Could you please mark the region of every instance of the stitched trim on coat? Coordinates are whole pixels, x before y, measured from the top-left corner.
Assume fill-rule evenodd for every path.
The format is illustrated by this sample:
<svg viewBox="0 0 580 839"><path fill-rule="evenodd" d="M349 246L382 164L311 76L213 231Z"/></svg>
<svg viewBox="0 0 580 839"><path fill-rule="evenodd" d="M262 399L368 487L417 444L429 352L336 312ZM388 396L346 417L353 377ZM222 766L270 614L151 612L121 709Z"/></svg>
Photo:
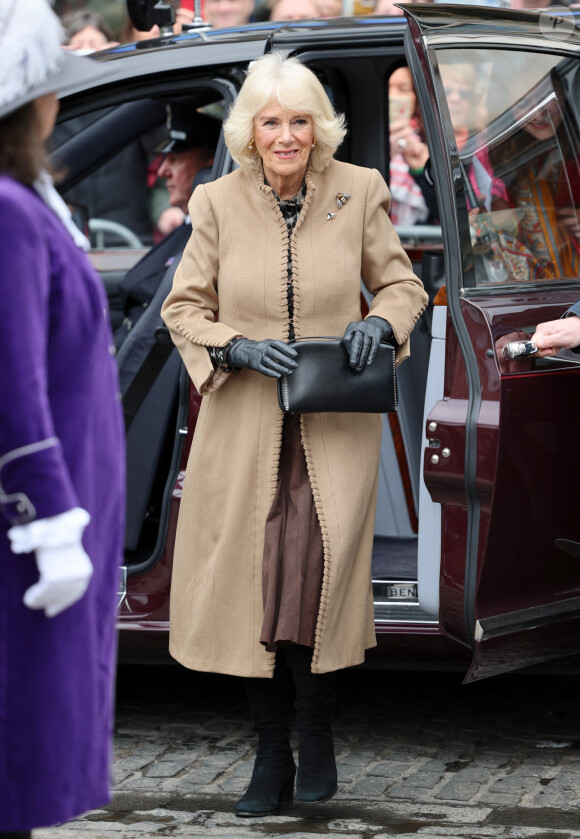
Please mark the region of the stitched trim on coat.
<svg viewBox="0 0 580 839"><path fill-rule="evenodd" d="M173 320L170 324L170 328L179 333L183 337L191 343L197 346L212 347L225 347L233 338L226 339L224 343L216 343L216 341L208 337L204 337L198 338L194 337L187 327L177 320ZM240 333L236 333L236 337Z"/></svg>
<svg viewBox="0 0 580 839"><path fill-rule="evenodd" d="M301 212L293 231L290 240L290 245L292 264L294 295L294 330L296 337L302 337L302 332L300 319L301 309L300 265L297 258L296 239L298 231L302 225L310 209L316 187L313 181L311 171L307 170L305 177L307 189Z"/></svg>
<svg viewBox="0 0 580 839"><path fill-rule="evenodd" d="M280 275L280 295L279 295L281 319L283 324L283 331L282 340L288 341L290 330L290 322L288 310L288 299L287 292L288 270L287 262L288 246L288 232L286 222L280 210L276 196L271 186L264 183L264 173L260 170L258 173L257 183L258 187L268 202L278 222L281 236Z"/></svg>
<svg viewBox="0 0 580 839"><path fill-rule="evenodd" d="M278 457L273 460L269 486L268 499L268 513L273 504L277 488L283 429L284 414L280 411L277 417L277 424L275 430L274 448L278 453ZM274 675L276 656L276 652L269 652L264 650L268 658L268 665L272 676ZM265 532L265 521L262 528L262 535L264 538ZM262 548L262 560L263 558L263 546ZM262 645L258 645L263 649Z"/></svg>
<svg viewBox="0 0 580 839"><path fill-rule="evenodd" d="M288 340L290 326L287 288L288 274L287 253L290 246L292 265L293 299L294 299L293 318L294 329L297 337L301 337L300 318L300 274L296 246L296 235L310 209L316 187L309 168L304 175L307 188L301 211L289 241L287 227L272 188L264 183L263 172L258 174L258 186L267 199L279 221L282 235L282 251L280 267L280 303L284 326L284 340ZM304 432L304 421L301 417L301 435L310 483L323 541L323 579L321 589L320 603L315 632L315 642L312 663L312 671L317 672L321 635L327 608L329 580L329 562L330 550L328 532L310 448ZM283 414L280 413L277 430L276 449L278 457L273 464L269 506L273 503L278 481L279 459L281 449L283 422Z"/></svg>
<svg viewBox="0 0 580 839"><path fill-rule="evenodd" d="M405 343L410 337L411 332L413 331L414 327L421 316L427 307L427 304L425 304L414 318L407 332L402 335L398 335L393 329L393 332L398 344L401 345Z"/></svg>
<svg viewBox="0 0 580 839"><path fill-rule="evenodd" d="M311 668L314 673L318 672L318 667L320 652L320 642L325 622L328 598L330 562L330 550L329 535L320 492L315 471L313 459L308 436L305 430L305 419L301 416L301 437L306 461L310 484L323 542L323 575L318 614L316 623L314 647ZM316 186L313 182L311 170L307 170L305 177L307 190L301 213L292 233L290 244L291 248L294 291L294 324L296 337L301 337L302 333L300 317L301 309L300 266L297 257L296 241L297 233L304 222L312 203Z"/></svg>
<svg viewBox="0 0 580 839"><path fill-rule="evenodd" d="M302 440L310 483L322 537L323 545L323 575L318 615L316 623L314 648L312 659L312 672L317 674L319 662L321 637L325 621L328 599L330 564L330 551L329 532L324 513L321 495L316 476L310 443L306 432L304 416L301 416L301 424Z"/></svg>
<svg viewBox="0 0 580 839"><path fill-rule="evenodd" d="M288 277L287 256L288 250L288 234L286 222L281 212L275 195L271 187L265 184L263 172L259 171L257 185L270 206L279 225L281 240L280 273L280 311L283 328L283 340L287 341L289 336L290 324L288 308L287 283ZM268 511L273 502L277 488L283 424L283 415L280 411L275 432L275 440L274 445L277 456L272 460L268 493ZM267 657L267 664L272 677L274 673L276 653L264 651ZM265 522L264 520L262 537L264 534Z"/></svg>

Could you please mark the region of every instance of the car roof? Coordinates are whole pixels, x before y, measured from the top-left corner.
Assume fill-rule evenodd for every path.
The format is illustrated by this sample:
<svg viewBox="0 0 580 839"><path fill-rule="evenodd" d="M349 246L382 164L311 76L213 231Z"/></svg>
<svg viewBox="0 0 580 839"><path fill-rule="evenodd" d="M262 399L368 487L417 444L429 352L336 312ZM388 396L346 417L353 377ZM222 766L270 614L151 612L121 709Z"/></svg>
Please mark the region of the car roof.
<svg viewBox="0 0 580 839"><path fill-rule="evenodd" d="M406 29L406 20L400 16L388 16L382 15L306 20L253 23L229 28L212 29L208 28L192 29L177 35L164 36L135 43L120 45L103 52L99 56L115 57L135 53L151 53L157 51L227 43L232 45L247 42L258 42L269 41L273 48L280 42L306 42L328 41L348 37L349 39L366 38L371 34L384 37L384 34L397 33L400 38Z"/></svg>
<svg viewBox="0 0 580 839"><path fill-rule="evenodd" d="M269 21L213 30L206 27L189 30L178 35L171 35L130 44L120 45L100 54L111 58L134 53L148 53L213 44L240 44L244 42L269 42L269 49L275 49L278 45L326 43L348 38L350 42L391 36L402 38L407 24L406 18L399 16L377 15L362 15L351 17L288 21ZM498 7L436 3L400 3L400 7L418 21L424 31L444 29L451 35L473 28L481 32L488 30L518 33L541 34L549 41L561 40L557 34L551 38L548 20L555 16L568 18L570 22L580 23L580 11L569 10L561 6L539 10L518 10Z"/></svg>

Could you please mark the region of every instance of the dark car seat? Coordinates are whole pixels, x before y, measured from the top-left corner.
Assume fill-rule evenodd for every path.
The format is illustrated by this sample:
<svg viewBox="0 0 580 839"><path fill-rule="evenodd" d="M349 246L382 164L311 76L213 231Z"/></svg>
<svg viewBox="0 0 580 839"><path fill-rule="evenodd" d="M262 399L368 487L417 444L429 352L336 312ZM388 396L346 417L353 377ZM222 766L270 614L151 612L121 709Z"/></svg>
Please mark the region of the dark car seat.
<svg viewBox="0 0 580 839"><path fill-rule="evenodd" d="M170 456L164 457L174 435L180 376L182 365L180 357L175 347L170 353L157 376L147 387L147 391L132 420L126 436L126 488L127 492L125 546L126 551L133 552L137 550L145 521L152 504L155 487L166 482ZM162 305L171 289L174 275L181 257L179 252L165 274L154 296L142 316L128 335L117 355L121 392L124 399L156 341L155 335L157 328L164 325L160 315ZM200 184L212 180L210 166L198 171L193 184L194 189ZM156 498L160 498L162 493L156 492Z"/></svg>

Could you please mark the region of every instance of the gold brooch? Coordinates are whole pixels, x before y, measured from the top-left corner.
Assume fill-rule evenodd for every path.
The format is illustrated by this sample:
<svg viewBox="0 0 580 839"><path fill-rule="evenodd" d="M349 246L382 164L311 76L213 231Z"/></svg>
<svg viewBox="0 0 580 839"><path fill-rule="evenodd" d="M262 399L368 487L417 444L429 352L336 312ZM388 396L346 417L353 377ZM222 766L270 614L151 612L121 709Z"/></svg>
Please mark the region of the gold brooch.
<svg viewBox="0 0 580 839"><path fill-rule="evenodd" d="M339 191L336 195L337 206L339 210L345 205L350 198L350 194L346 194Z"/></svg>

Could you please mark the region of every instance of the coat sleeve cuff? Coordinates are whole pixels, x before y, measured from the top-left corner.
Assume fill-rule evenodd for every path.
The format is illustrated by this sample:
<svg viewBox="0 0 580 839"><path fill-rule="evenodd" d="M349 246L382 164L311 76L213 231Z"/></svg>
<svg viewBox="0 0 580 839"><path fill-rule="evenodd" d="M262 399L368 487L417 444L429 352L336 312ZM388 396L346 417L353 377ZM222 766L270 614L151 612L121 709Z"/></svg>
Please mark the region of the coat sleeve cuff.
<svg viewBox="0 0 580 839"><path fill-rule="evenodd" d="M0 512L10 527L57 515L78 506L76 496L65 467L60 443L57 437L53 437L16 448L0 456Z"/></svg>
<svg viewBox="0 0 580 839"><path fill-rule="evenodd" d="M37 549L60 548L66 546L80 544L84 529L90 521L90 515L86 510L77 507L56 516L44 519L40 519L26 524L13 526L7 534L11 544L12 552L17 554L30 553Z"/></svg>

